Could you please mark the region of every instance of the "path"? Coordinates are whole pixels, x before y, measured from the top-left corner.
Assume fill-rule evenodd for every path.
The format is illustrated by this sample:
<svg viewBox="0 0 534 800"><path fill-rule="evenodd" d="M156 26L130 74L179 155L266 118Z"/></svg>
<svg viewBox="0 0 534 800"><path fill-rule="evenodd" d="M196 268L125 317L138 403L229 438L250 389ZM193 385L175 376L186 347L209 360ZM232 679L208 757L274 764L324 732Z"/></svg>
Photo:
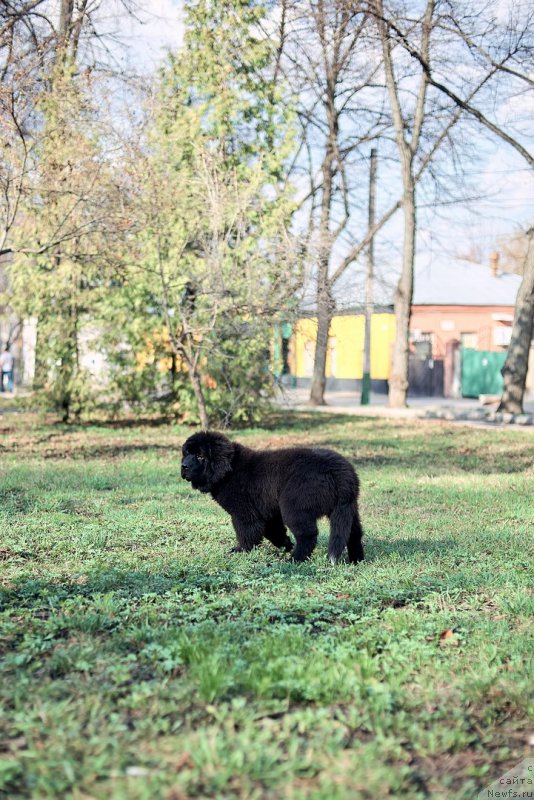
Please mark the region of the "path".
<svg viewBox="0 0 534 800"><path fill-rule="evenodd" d="M389 408L386 395L371 393L371 403L367 406L361 406L359 392L335 391L325 392L326 406L315 406L308 403L309 389L297 389L284 387L278 401L280 406L297 410L361 416L376 416L400 418L444 419L465 424L534 429L534 397L530 396L524 404L524 415L512 415L496 411L497 404L482 406L478 399L431 397L409 397L407 408L397 409Z"/></svg>

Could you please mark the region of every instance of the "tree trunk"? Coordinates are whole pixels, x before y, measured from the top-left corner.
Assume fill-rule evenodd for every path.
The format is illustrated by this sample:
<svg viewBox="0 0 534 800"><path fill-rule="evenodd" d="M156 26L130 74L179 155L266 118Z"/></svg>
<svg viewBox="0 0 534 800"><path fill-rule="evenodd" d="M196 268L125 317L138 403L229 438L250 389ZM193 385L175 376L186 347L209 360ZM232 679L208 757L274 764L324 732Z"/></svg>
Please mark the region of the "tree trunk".
<svg viewBox="0 0 534 800"><path fill-rule="evenodd" d="M316 405L325 405L324 395L326 384L326 362L328 346L329 332L332 318L333 308L333 303L326 274L323 280L323 285L319 287L317 301L317 321L318 325L317 330L313 375L310 396L310 402ZM328 266L326 263L326 271Z"/></svg>
<svg viewBox="0 0 534 800"><path fill-rule="evenodd" d="M42 317L38 317L36 324L35 362L32 384L32 390L36 392L42 390L45 385L48 375L48 366L45 358L43 358L43 354L45 347L43 341L46 335L43 330L44 326Z"/></svg>
<svg viewBox="0 0 534 800"><path fill-rule="evenodd" d="M73 402L73 385L79 370L78 327L78 315L75 297L71 297L69 306L65 313L63 332L63 343L61 353L61 364L59 368L59 377L57 381L59 392L59 408L62 412L62 422L70 421ZM70 301L66 299L65 304ZM79 416L79 413L74 415Z"/></svg>
<svg viewBox="0 0 534 800"><path fill-rule="evenodd" d="M405 407L409 383L408 379L409 371L409 334L413 293L413 269L415 254L416 224L415 187L411 174L412 181L405 177L409 184L405 191L403 205L404 225L403 265L395 296L395 310L396 330L389 387L389 405L394 408Z"/></svg>
<svg viewBox="0 0 534 800"><path fill-rule="evenodd" d="M511 339L505 363L501 371L504 379L504 387L499 410L514 413L522 413L524 396L531 342L534 324L534 227L528 231L528 248L525 263L523 278L517 295Z"/></svg>
<svg viewBox="0 0 534 800"><path fill-rule="evenodd" d="M318 326L314 362L314 366L310 397L310 402L316 405L325 405L324 395L326 383L326 361L329 331L333 312L333 305L332 290L328 275L332 242L330 231L330 218L332 199L334 150L337 133L334 109L330 113L330 137L327 147L322 169L323 175L323 188L321 205L320 235L317 282L317 318Z"/></svg>
<svg viewBox="0 0 534 800"><path fill-rule="evenodd" d="M174 349L171 354L171 367L170 371L171 379L171 393L173 402L177 401L177 388L178 362L176 352L175 354Z"/></svg>
<svg viewBox="0 0 534 800"><path fill-rule="evenodd" d="M209 430L209 419L205 400L202 389L200 378L193 365L190 364L188 367L191 383L197 404L200 420L202 430Z"/></svg>
<svg viewBox="0 0 534 800"><path fill-rule="evenodd" d="M403 195L404 233L402 270L396 292L395 301L396 330L389 389L389 403L392 408L405 407L409 380L409 334L413 293L416 229L415 179L413 165L414 156L418 148L425 119L425 109L428 80L427 72L423 70L421 74L412 124L409 125L404 117L399 88L392 57L393 40L388 27L389 23L385 20L383 0L375 0L378 28L382 44L385 79L389 97L398 150L402 167ZM427 0L421 31L421 52L425 62L429 63L430 38L434 8L434 0ZM407 140L405 131L411 127L412 132L410 141Z"/></svg>

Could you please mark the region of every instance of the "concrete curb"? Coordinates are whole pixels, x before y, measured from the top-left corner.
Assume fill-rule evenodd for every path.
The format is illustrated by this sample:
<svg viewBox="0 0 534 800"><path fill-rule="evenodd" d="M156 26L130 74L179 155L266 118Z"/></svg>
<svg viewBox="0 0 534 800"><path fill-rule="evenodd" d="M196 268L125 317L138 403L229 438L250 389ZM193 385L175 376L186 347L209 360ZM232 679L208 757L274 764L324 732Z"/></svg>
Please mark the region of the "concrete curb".
<svg viewBox="0 0 534 800"><path fill-rule="evenodd" d="M327 404L323 406L316 406L303 401L302 394L287 394L279 399L279 407L296 411L367 417L406 419L440 420L474 426L497 427L509 427L534 430L534 413L531 409L532 403L527 404L527 411L521 415L497 411L493 408L478 405L476 400L466 401L433 403L431 397L426 404L424 398L417 398L413 405L398 410L376 401L368 406L360 406L354 397L349 397L345 394L332 392L327 395Z"/></svg>
<svg viewBox="0 0 534 800"><path fill-rule="evenodd" d="M534 415L525 413L516 415L509 412L501 412L482 408L472 410L467 412L444 408L437 410L429 409L424 413L424 418L429 419L442 419L446 420L478 423L490 425L509 425L530 426L534 425Z"/></svg>

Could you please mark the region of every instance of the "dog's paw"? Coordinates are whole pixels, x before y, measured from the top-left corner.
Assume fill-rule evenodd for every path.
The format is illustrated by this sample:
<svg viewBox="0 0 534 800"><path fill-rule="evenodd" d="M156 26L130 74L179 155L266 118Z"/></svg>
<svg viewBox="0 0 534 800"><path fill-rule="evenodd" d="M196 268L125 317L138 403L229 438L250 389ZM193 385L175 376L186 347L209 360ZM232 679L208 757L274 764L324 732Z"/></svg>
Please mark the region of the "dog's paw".
<svg viewBox="0 0 534 800"><path fill-rule="evenodd" d="M286 541L285 542L282 546L284 550L288 552L292 552L294 548L294 543L288 538L290 537L286 537Z"/></svg>
<svg viewBox="0 0 534 800"><path fill-rule="evenodd" d="M312 553L302 553L298 551L293 550L290 557L290 561L294 563L304 563L312 558Z"/></svg>

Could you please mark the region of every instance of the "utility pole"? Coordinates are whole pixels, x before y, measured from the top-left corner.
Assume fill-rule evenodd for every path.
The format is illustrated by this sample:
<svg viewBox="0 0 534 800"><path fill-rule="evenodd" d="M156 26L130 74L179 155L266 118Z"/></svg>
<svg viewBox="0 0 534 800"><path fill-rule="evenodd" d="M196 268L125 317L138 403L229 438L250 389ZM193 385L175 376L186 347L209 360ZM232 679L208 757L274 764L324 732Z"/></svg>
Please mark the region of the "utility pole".
<svg viewBox="0 0 534 800"><path fill-rule="evenodd" d="M374 303L373 294L374 272L374 236L371 236L367 250L367 268L365 298L365 321L364 344L364 359L361 394L361 405L368 405L370 400L371 374L371 323ZM368 231L372 230L375 223L375 196L377 151L372 147L370 156L369 198L368 203Z"/></svg>

